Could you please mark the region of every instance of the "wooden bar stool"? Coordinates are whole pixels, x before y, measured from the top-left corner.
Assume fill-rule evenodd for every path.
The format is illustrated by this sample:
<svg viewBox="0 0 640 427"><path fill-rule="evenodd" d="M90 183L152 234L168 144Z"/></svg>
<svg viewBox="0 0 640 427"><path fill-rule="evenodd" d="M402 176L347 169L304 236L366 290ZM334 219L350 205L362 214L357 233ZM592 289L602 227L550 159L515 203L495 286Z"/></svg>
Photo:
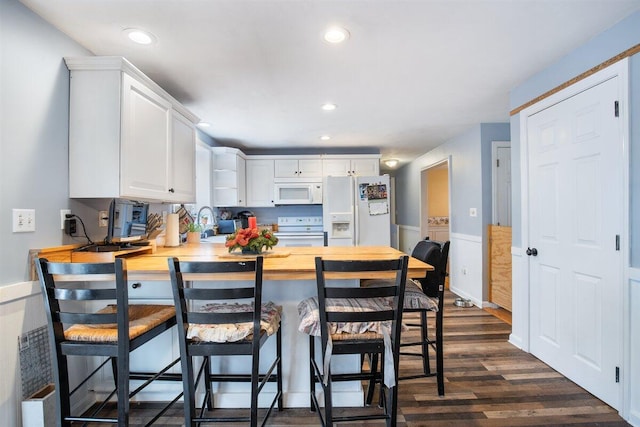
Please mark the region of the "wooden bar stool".
<svg viewBox="0 0 640 427"><path fill-rule="evenodd" d="M124 260L118 258L112 263L54 263L40 257L37 262L37 271L41 285L48 322L58 413L58 425L69 426L73 422L100 422L128 426L130 414L130 398L157 379L163 379L163 374L180 359L175 360L158 373L130 373L129 353L176 325L175 307L162 305L128 305L127 275ZM88 416L71 414L71 396L110 361L114 376L115 388L99 406ZM100 356L108 358L71 391L70 386L68 356ZM117 395L117 418L108 418L99 415L113 395ZM77 286L77 282L85 282L94 280L113 280L116 285L98 289ZM89 312L88 303L109 299L115 302L96 312ZM129 382L132 376L146 381L131 393ZM152 424L174 402L179 399L180 395L165 407L147 425Z"/></svg>
<svg viewBox="0 0 640 427"><path fill-rule="evenodd" d="M441 242L430 240L422 240L417 243L412 253L413 257L433 266L434 270L426 272L425 277L407 279L403 312L419 313L419 323L413 323L403 322L408 326L416 326L420 328L420 339L413 341L405 341L400 344L401 348L420 346L420 352L412 351L404 351L399 354L406 356L420 357L422 361L422 373L399 376L400 380L414 379L428 377L436 377L438 394L443 397L445 393L444 380L443 329L444 292L448 255L450 242ZM363 287L378 286L386 281L377 280L366 280L361 282ZM430 333L428 326L428 313L433 313L435 320L435 330ZM432 369L430 362L430 348L435 352L435 370ZM367 400L370 404L372 396L369 395Z"/></svg>
<svg viewBox="0 0 640 427"><path fill-rule="evenodd" d="M310 388L311 410L317 411L322 426L333 426L333 422L356 421L385 418L387 426L395 426L397 417L397 390L396 379L398 375L399 350L404 293L408 263L408 255L398 259L366 261L354 260L324 260L318 256L315 260L318 296L302 301L298 306L302 324L309 324L305 317L318 313L318 321L307 330L310 335ZM332 382L337 381L349 381L366 380L372 385L380 382L382 412L336 416L333 411ZM354 273L356 278L360 272L392 272L396 277L387 285L367 288L338 286L330 281L331 272ZM370 371L334 374L331 368L331 356L344 354L373 355ZM324 414L320 411L316 390L316 383L320 383L324 396ZM320 364L316 360L315 341L319 334L321 345ZM377 357L382 360L380 373L377 370Z"/></svg>
<svg viewBox="0 0 640 427"><path fill-rule="evenodd" d="M254 260L215 262L183 262L174 257L168 260L174 298L177 312L183 381L185 422L186 426L195 426L203 422L244 422L253 427L258 425L258 396L267 382L277 382L276 392L262 421L263 426L277 402L279 411L283 409L282 383L282 342L280 320L282 308L270 302L262 304L262 287L263 257L259 256ZM213 409L213 396L212 385L216 382L250 382L250 405L249 416L229 417L219 416L205 417L205 409ZM211 373L211 356L251 356L250 374ZM265 374L259 374L261 349L271 335L276 335L276 354ZM185 287L185 276L191 281L203 282L215 275L217 283L224 282L224 288ZM204 383L205 395L198 414L196 414L195 392L201 377ZM203 357L203 362L195 377L193 357ZM241 276L252 282L250 286L242 285L232 286Z"/></svg>

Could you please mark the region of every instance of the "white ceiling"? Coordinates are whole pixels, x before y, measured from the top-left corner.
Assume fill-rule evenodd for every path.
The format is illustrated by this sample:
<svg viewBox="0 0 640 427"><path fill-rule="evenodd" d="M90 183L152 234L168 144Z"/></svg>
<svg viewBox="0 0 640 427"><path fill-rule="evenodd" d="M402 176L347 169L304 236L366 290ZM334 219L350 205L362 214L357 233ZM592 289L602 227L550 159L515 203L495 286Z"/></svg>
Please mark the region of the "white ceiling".
<svg viewBox="0 0 640 427"><path fill-rule="evenodd" d="M124 56L212 127L204 130L220 143L250 150L354 147L379 149L383 158L399 158L401 165L481 122L508 122L510 90L640 7L640 0L287 0L21 0L24 4L95 54ZM121 30L132 26L150 31L159 39L155 45L145 47L131 44ZM322 40L322 31L334 23L347 28L352 36L343 45L330 45ZM320 105L331 101L339 106L334 112L321 111ZM333 138L326 143L318 138L326 133Z"/></svg>

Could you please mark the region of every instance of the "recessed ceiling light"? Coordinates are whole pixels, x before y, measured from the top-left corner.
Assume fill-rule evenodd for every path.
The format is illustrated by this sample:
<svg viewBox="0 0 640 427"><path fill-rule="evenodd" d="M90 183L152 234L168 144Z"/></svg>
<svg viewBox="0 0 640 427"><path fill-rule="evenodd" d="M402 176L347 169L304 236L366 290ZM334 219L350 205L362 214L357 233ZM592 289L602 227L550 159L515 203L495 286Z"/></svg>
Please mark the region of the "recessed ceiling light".
<svg viewBox="0 0 640 427"><path fill-rule="evenodd" d="M332 138L328 135L324 135L320 137L321 140L326 141L330 140Z"/></svg>
<svg viewBox="0 0 640 427"><path fill-rule="evenodd" d="M349 33L346 29L339 27L331 27L325 31L323 38L326 42L334 44L342 43L349 38Z"/></svg>
<svg viewBox="0 0 640 427"><path fill-rule="evenodd" d="M157 39L152 33L142 30L133 28L129 28L124 30L125 33L130 40L136 43L144 45L149 45L155 43Z"/></svg>
<svg viewBox="0 0 640 427"><path fill-rule="evenodd" d="M385 160L384 162L387 167L393 168L398 164L398 160L394 159L387 159L389 160Z"/></svg>
<svg viewBox="0 0 640 427"><path fill-rule="evenodd" d="M321 108L326 111L332 111L336 109L338 105L330 103L325 103L327 104L323 104Z"/></svg>
<svg viewBox="0 0 640 427"><path fill-rule="evenodd" d="M196 125L200 126L198 127L207 128L211 126L210 123L206 122L200 122Z"/></svg>

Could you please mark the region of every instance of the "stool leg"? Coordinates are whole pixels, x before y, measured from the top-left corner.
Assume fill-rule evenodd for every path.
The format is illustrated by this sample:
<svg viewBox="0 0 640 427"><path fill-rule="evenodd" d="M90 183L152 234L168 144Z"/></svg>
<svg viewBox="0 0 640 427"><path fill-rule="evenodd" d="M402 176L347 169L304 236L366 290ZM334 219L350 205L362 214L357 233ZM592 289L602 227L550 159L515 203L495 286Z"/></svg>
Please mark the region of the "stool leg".
<svg viewBox="0 0 640 427"><path fill-rule="evenodd" d="M316 381L314 367L312 361L315 357L315 339L311 334L309 337L309 352L310 378L309 376L310 384L310 411L315 412L317 409L314 400L311 396L315 396L316 390L315 392L315 387Z"/></svg>
<svg viewBox="0 0 640 427"><path fill-rule="evenodd" d="M53 355L56 360L52 361L57 364L57 371L53 371L55 383L59 420L59 425L64 426L70 426L72 423L64 421L66 417L70 416L70 396L69 381L67 356L61 355Z"/></svg>
<svg viewBox="0 0 640 427"><path fill-rule="evenodd" d="M206 400L206 407L209 411L214 409L213 398L213 394L211 376L211 360L209 356L203 356L204 372L203 374L204 378L204 386L208 397Z"/></svg>
<svg viewBox="0 0 640 427"><path fill-rule="evenodd" d="M423 371L425 375L429 375L431 372L430 368L429 353L429 340L428 331L427 314L425 310L421 310L420 313L421 330L422 350L423 367Z"/></svg>
<svg viewBox="0 0 640 427"><path fill-rule="evenodd" d="M281 411L284 409L283 399L283 395L282 390L283 390L282 379L283 375L282 364L282 328L280 327L277 332L276 339L276 349L278 361L277 366L277 392L279 393L278 404L278 410Z"/></svg>
<svg viewBox="0 0 640 427"><path fill-rule="evenodd" d="M443 318L442 313L443 312L439 311L436 316L436 361L438 394L441 396L445 396L444 385L444 381L443 340Z"/></svg>
<svg viewBox="0 0 640 427"><path fill-rule="evenodd" d="M372 402L373 396L374 394L376 381L375 374L377 372L378 358L379 357L377 353L369 354L370 370L372 377L368 384L366 398L365 402L369 406Z"/></svg>
<svg viewBox="0 0 640 427"><path fill-rule="evenodd" d="M130 409L129 398L129 359L128 348L126 348L126 354L122 351L118 351L119 354L116 362L117 364L117 376L118 424L120 426L129 426L129 420Z"/></svg>
<svg viewBox="0 0 640 427"><path fill-rule="evenodd" d="M195 392L197 387L194 383L195 379L194 380L193 359L191 355L181 355L182 363L182 377L184 394L183 397L184 402L183 405L184 409L185 425L189 427L195 427L198 425L193 420L196 416Z"/></svg>

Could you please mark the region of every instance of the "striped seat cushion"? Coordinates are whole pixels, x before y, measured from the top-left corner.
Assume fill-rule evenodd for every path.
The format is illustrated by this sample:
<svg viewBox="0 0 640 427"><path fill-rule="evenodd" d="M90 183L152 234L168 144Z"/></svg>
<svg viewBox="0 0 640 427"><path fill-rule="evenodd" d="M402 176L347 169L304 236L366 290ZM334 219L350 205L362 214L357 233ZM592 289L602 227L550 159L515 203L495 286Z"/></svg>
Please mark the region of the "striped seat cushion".
<svg viewBox="0 0 640 427"><path fill-rule="evenodd" d="M419 283L412 279L407 279L405 288L404 309L408 310L413 309L419 310L438 311L438 298L433 298L426 295L423 291ZM369 279L361 281L361 286L365 287L370 286L387 286L391 283L382 279Z"/></svg>
<svg viewBox="0 0 640 427"><path fill-rule="evenodd" d="M197 341L222 343L227 342L237 342L243 340L250 340L253 335L253 322L242 322L244 323L224 324L190 324L188 329L187 338ZM265 332L269 335L274 334L279 329L282 311L282 307L270 301L261 305L261 332ZM253 304L244 304L210 303L201 307L200 311L205 312L231 313L238 312L253 312Z"/></svg>
<svg viewBox="0 0 640 427"><path fill-rule="evenodd" d="M358 339L367 338L377 339L382 337L383 327L390 333L391 327L391 322L329 322L329 332L334 339L345 339L347 336L365 334L369 333L371 336L358 336ZM360 312L392 310L390 298L341 298L337 299L327 298L327 310L339 312L356 311ZM318 303L317 297L310 297L298 303L299 325L298 330L303 333L315 336L321 336ZM334 335L347 334L347 335L340 337ZM350 336L348 339L355 338Z"/></svg>

